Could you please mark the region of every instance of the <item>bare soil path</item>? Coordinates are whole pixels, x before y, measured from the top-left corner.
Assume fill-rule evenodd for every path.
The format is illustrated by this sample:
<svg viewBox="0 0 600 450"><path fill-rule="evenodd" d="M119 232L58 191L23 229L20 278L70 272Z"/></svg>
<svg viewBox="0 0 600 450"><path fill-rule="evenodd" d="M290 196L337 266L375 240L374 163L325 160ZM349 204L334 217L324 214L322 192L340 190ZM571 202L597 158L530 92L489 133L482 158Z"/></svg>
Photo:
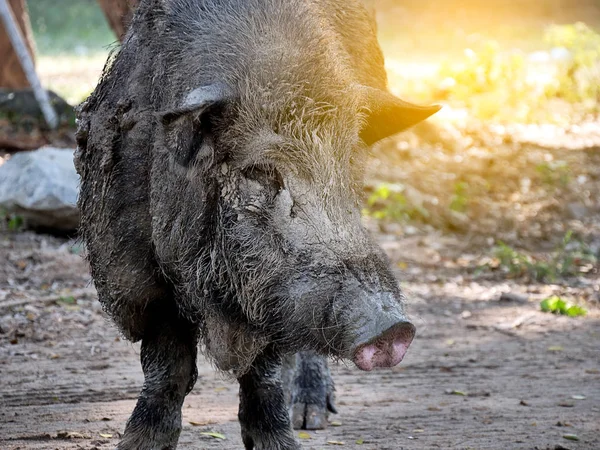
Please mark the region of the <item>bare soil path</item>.
<svg viewBox="0 0 600 450"><path fill-rule="evenodd" d="M329 418L333 425L326 430L301 435L305 449L345 448L350 449L600 449L600 313L597 300L588 302L589 314L582 318L561 317L539 312L539 300L551 292L584 290L597 296L597 279L569 288L538 285L521 285L503 280L477 279L424 263L427 245L415 246L413 241L399 242L381 237L392 258L409 261L402 279L419 332L404 362L397 368L366 373L342 364L333 367L340 413ZM114 449L143 381L138 359L139 346L121 340L100 309L84 263L74 242L27 233L0 234L0 449ZM180 441L181 449L240 449L236 383L218 374L201 358L198 382L184 404L184 426ZM206 432L220 432L226 439L207 436ZM518 295L500 300L503 291Z"/></svg>

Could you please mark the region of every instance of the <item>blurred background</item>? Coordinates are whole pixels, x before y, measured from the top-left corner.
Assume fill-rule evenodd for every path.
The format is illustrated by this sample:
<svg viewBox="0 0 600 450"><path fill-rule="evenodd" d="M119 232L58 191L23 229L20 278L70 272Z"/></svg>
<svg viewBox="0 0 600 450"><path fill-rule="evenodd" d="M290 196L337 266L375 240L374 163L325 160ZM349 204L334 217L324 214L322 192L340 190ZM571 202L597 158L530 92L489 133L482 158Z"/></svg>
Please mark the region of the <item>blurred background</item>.
<svg viewBox="0 0 600 450"><path fill-rule="evenodd" d="M594 0L372 0L392 92L415 103L440 103L445 107L431 119L374 147L366 171L363 219L396 267L419 333L406 360L390 375L371 373L368 382L346 366L333 368L341 407L337 425L325 434L303 434L314 445L365 443L366 448L600 448L599 391L600 273L600 2ZM39 78L58 117L58 127L49 127L5 30L0 23L0 376L6 381L0 395L0 405L10 421L2 425L1 448L48 448L48 439L60 439L60 448L113 448L142 383L135 346L121 342L99 307L76 232L78 179L72 163L75 128L74 106L83 101L95 87L107 57L125 31L135 0L8 0ZM236 389L201 362L202 396L196 391L185 400L183 448L239 448ZM366 421L369 414L386 420ZM214 431L232 441L215 439Z"/></svg>
<svg viewBox="0 0 600 450"><path fill-rule="evenodd" d="M366 215L395 231L399 222L468 234L477 245L498 240L532 250L548 249L562 240L568 232L597 249L598 199L598 169L600 74L600 4L593 0L419 0L377 0L369 3L375 9L392 92L416 102L445 104L445 108L430 121L377 147L368 178ZM37 73L44 87L51 90L72 106L84 100L96 84L110 49L116 46L130 16L129 0L11 0L15 13L25 24L25 36L35 59ZM68 105L58 106L66 126L47 134L43 122L22 121L21 125L0 127L0 146L6 150L33 148L50 143L61 146L72 145L73 116ZM28 87L16 59L2 65L0 85L5 88ZM8 52L7 42L0 44L0 51Z"/></svg>
<svg viewBox="0 0 600 450"><path fill-rule="evenodd" d="M375 12L392 92L418 103L441 103L445 107L430 120L375 147L366 172L364 220L374 232L399 238L418 236L445 236L451 244L430 250L436 264L485 277L513 277L548 282L597 276L600 241L600 105L600 3L593 0L383 0L366 2ZM6 33L0 28L0 51L4 53L0 73L0 165L17 152L47 145L66 149L74 147L74 107L85 99L98 81L109 52L118 46L137 0L9 0L42 85L50 91L50 99L61 121L55 130L49 130ZM77 211L69 204L76 197L76 187L53 187L51 179L74 179L69 154L59 162L40 166L68 167L70 175L44 174L52 198L64 196L64 202L51 207L61 212L45 220L38 204L33 212L14 199L1 199L3 228L15 229L36 228L48 231L68 232L77 226ZM11 179L4 180L16 196L34 188L15 185L13 169ZM422 262L422 256L406 254L399 267ZM596 283L584 298L599 298ZM28 203L35 205L43 200L33 198Z"/></svg>

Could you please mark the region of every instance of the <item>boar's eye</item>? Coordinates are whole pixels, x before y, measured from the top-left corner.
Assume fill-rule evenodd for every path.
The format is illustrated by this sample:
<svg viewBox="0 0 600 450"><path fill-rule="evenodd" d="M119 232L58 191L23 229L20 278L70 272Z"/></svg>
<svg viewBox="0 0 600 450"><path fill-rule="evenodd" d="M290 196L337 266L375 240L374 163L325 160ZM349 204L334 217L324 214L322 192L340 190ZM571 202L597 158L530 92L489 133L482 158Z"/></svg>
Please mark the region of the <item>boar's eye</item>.
<svg viewBox="0 0 600 450"><path fill-rule="evenodd" d="M253 165L243 170L242 172L245 178L258 182L263 186L269 187L273 192L278 192L285 188L283 178L278 170L273 165Z"/></svg>

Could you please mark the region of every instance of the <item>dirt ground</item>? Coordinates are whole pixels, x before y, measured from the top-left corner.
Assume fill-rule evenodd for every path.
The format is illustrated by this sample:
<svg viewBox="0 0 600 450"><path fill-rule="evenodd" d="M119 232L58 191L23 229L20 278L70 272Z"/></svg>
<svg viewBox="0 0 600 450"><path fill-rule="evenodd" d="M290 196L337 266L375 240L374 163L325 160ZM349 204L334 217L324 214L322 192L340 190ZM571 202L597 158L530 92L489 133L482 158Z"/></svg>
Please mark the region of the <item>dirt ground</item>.
<svg viewBox="0 0 600 450"><path fill-rule="evenodd" d="M476 278L450 264L463 251L461 239L431 235L417 235L401 238L380 234L380 241L394 262L402 261L402 283L410 299L410 310L419 332L405 360L397 368L366 373L344 364L333 365L339 414L330 416L331 426L326 430L298 434L305 448L410 449L600 449L600 318L598 278L580 278L575 287L551 285L523 285L502 279ZM76 241L29 233L0 233L0 448L4 450L31 449L114 449L143 381L138 358L139 346L121 340L101 311ZM198 383L185 401L180 449L240 449L241 443L237 414L237 384L216 372L200 358ZM553 292L587 297L588 316L572 318L539 312L539 301ZM221 433L226 439L211 437L208 432Z"/></svg>

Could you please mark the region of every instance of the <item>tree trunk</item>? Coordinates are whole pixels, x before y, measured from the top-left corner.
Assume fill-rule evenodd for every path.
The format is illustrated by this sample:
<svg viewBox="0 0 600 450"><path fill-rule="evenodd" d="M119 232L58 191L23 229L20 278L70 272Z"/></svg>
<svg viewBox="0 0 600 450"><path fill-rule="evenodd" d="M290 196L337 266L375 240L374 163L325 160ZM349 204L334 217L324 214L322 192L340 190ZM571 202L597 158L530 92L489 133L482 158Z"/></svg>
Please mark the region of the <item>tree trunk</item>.
<svg viewBox="0 0 600 450"><path fill-rule="evenodd" d="M115 34L121 41L125 35L133 13L133 9L137 6L139 0L98 0L99 5L103 10L111 27L115 33Z"/></svg>
<svg viewBox="0 0 600 450"><path fill-rule="evenodd" d="M17 56L12 47L11 41L0 21L0 87L12 89L20 89L29 87L29 83L19 61ZM34 56L34 42L27 8L24 0L9 0L8 2L12 10L25 41L32 59Z"/></svg>

